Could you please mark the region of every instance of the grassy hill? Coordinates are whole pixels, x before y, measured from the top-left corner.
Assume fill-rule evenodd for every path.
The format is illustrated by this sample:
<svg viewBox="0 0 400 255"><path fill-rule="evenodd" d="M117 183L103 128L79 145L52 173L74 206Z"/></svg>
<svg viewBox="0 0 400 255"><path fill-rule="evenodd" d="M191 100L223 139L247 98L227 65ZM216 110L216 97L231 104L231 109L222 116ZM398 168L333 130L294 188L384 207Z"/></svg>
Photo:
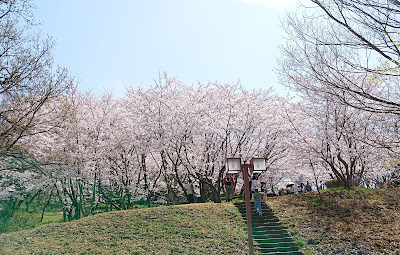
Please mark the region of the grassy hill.
<svg viewBox="0 0 400 255"><path fill-rule="evenodd" d="M303 243L303 254L400 254L400 189L379 189L375 190L356 188L351 190L341 189L323 191L321 201L317 192L304 193L268 199L268 204L297 240L297 243Z"/></svg>
<svg viewBox="0 0 400 255"><path fill-rule="evenodd" d="M0 234L0 254L197 254L248 254L245 225L236 208L230 203L219 204L207 203L111 212L99 214L68 223L53 223L28 230L10 233ZM351 190L341 189L322 191L322 201L316 192L305 193L280 197L269 198L267 203L274 210L276 215L288 229L305 254L400 254L400 189L381 189L375 190L356 188Z"/></svg>
<svg viewBox="0 0 400 255"><path fill-rule="evenodd" d="M246 242L247 238L244 224L236 208L231 204L192 204L185 205L121 211L99 214L68 223L53 223L33 229L0 235L0 254L164 254L248 254Z"/></svg>

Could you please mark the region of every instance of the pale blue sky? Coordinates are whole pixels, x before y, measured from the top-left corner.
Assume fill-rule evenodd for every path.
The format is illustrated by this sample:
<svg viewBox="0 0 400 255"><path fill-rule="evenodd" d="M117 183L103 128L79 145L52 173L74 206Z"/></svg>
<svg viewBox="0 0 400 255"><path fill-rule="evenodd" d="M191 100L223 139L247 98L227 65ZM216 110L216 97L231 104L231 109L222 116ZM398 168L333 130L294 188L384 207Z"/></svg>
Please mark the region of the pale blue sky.
<svg viewBox="0 0 400 255"><path fill-rule="evenodd" d="M105 90L113 92L117 97L124 96L125 86L142 87L149 87L158 76L159 72L167 71L171 75L189 84L210 81L233 82L240 79L244 87L248 89L267 88L273 86L279 94L285 94L282 87L278 85L276 75L273 71L279 54L278 45L283 43L283 32L280 26L280 17L284 17L286 9L295 7L295 0L113 0L35 0L37 7L35 11L36 18L42 22L41 29L43 34L48 34L56 40L55 63L69 68L79 82L81 90L91 90L98 94Z"/></svg>

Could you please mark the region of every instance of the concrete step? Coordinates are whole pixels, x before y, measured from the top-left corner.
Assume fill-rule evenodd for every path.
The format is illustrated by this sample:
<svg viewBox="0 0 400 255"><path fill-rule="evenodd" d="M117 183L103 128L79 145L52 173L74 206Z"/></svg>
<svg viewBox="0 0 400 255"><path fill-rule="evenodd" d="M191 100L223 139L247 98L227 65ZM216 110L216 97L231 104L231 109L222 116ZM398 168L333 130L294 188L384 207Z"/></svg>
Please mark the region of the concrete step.
<svg viewBox="0 0 400 255"><path fill-rule="evenodd" d="M254 207L254 202L251 205L252 231L253 236L255 243L255 248L259 250L262 254L289 255L300 255L299 248L288 233L286 228L282 225L278 218L274 215L273 211L265 204L262 204L262 216L259 216ZM241 203L235 203L235 205L238 209L241 214L244 221L246 222L246 210L245 203L243 202Z"/></svg>
<svg viewBox="0 0 400 255"><path fill-rule="evenodd" d="M287 228L279 229L268 229L268 226L260 225L256 225L258 226L253 226L253 229L258 231L262 231L272 234L276 234L287 233L285 234L289 235L286 229Z"/></svg>
<svg viewBox="0 0 400 255"><path fill-rule="evenodd" d="M252 218L263 218L264 220L267 219L272 220L279 221L279 220L275 215L262 212L262 213L261 217L258 213L255 212L252 212L251 214ZM241 216L244 218L246 218L246 213L241 213Z"/></svg>
<svg viewBox="0 0 400 255"><path fill-rule="evenodd" d="M272 212L270 212L262 211L262 216L265 217L274 217L276 218ZM254 210L252 210L251 213L251 215L257 216L260 214ZM246 216L246 211L243 211L239 213L243 216Z"/></svg>
<svg viewBox="0 0 400 255"><path fill-rule="evenodd" d="M260 217L257 213L257 215L253 215L251 216L252 220L255 220L253 221L259 220L267 222L280 222L279 219L278 219L274 217L265 216L264 214L261 216ZM244 220L247 219L246 215L242 215L242 217Z"/></svg>
<svg viewBox="0 0 400 255"><path fill-rule="evenodd" d="M270 214L273 215L274 213L273 211L265 209L266 208L262 208L262 212L266 214ZM245 214L246 212L246 208L242 208L244 209L239 209L239 211L241 214ZM253 206L251 209L252 214L253 213L257 212L256 211L256 210Z"/></svg>
<svg viewBox="0 0 400 255"><path fill-rule="evenodd" d="M281 226L283 225L279 222L274 222L262 221L260 220L256 221L252 220L253 225L256 225L252 227L257 227L266 226L264 227L273 226ZM254 224L255 223L257 224Z"/></svg>
<svg viewBox="0 0 400 255"><path fill-rule="evenodd" d="M273 213L273 211L267 208L263 207L260 209L264 212L271 213ZM246 208L244 207L243 208L239 208L237 209L241 212L246 212ZM255 207L251 207L251 210L254 211L256 210Z"/></svg>
<svg viewBox="0 0 400 255"><path fill-rule="evenodd" d="M240 205L235 205L240 211L245 210L246 210L246 205L244 204ZM262 210L271 211L273 210L265 204L262 204L261 207ZM251 203L251 208L254 209L255 209L254 203Z"/></svg>
<svg viewBox="0 0 400 255"><path fill-rule="evenodd" d="M261 248L268 248L285 247L296 247L298 248L296 244L294 242L290 241L291 242L280 242L264 243L258 243L257 241L257 246Z"/></svg>
<svg viewBox="0 0 400 255"><path fill-rule="evenodd" d="M272 226L260 225L262 224L258 225L254 225L254 222L253 225L255 227L264 227L265 231L276 230L286 231L287 229L283 226Z"/></svg>
<svg viewBox="0 0 400 255"><path fill-rule="evenodd" d="M271 255L302 255L304 254L298 251L293 251L291 252L265 252L262 254Z"/></svg>
<svg viewBox="0 0 400 255"><path fill-rule="evenodd" d="M259 216L259 213L254 210L250 212L253 217L259 217L270 218L277 219L277 217L272 213L267 212L263 211L262 212L262 216ZM247 213L244 211L245 212L240 212L240 213L242 217L246 217Z"/></svg>
<svg viewBox="0 0 400 255"><path fill-rule="evenodd" d="M291 238L291 236L286 232L284 232L280 231L275 233L271 231L267 231L257 232L253 231L253 235L262 236L261 239L262 240L272 239L277 238Z"/></svg>
<svg viewBox="0 0 400 255"><path fill-rule="evenodd" d="M246 204L244 202L243 204L239 204L235 205L239 210L243 208L246 208ZM262 209L271 210L271 209L270 206L269 208L267 204L263 203L261 203L261 207ZM254 203L250 203L250 206L254 207Z"/></svg>
<svg viewBox="0 0 400 255"><path fill-rule="evenodd" d="M259 222L257 221L272 223L281 223L278 219L265 217L264 216L260 216L256 215L258 216L252 216L251 219L252 217L252 222ZM243 220L246 220L247 218L248 217L242 216Z"/></svg>
<svg viewBox="0 0 400 255"><path fill-rule="evenodd" d="M296 252L298 251L298 247L279 247L269 248L265 248L257 247L264 255L264 253L279 252Z"/></svg>
<svg viewBox="0 0 400 255"><path fill-rule="evenodd" d="M254 219L252 216L251 221L253 223L267 223L271 225L282 225L282 223L280 221L271 219L262 219L261 217L261 219L257 217L258 218L254 217ZM244 221L247 221L246 217L242 217Z"/></svg>
<svg viewBox="0 0 400 255"><path fill-rule="evenodd" d="M253 235L253 237L256 241L257 239L257 243L262 244L267 243L265 244L276 243L287 243L292 242L293 244L293 241L291 237L267 237L263 235Z"/></svg>
<svg viewBox="0 0 400 255"><path fill-rule="evenodd" d="M257 236L262 236L263 239L268 239L285 238L291 238L291 236L286 232L281 231L279 232L275 232L263 230L253 230L252 233Z"/></svg>
<svg viewBox="0 0 400 255"><path fill-rule="evenodd" d="M278 225L272 225L268 223L261 223L263 222L256 223L252 222L252 226L255 230L262 231L268 231L266 232L273 231L280 231L287 232L287 228L285 226L277 224Z"/></svg>
<svg viewBox="0 0 400 255"><path fill-rule="evenodd" d="M252 230L253 229L255 231L263 232L267 234L271 234L280 235L287 234L285 235L290 236L285 228L281 229L270 229L266 226L258 225L260 226L253 226Z"/></svg>

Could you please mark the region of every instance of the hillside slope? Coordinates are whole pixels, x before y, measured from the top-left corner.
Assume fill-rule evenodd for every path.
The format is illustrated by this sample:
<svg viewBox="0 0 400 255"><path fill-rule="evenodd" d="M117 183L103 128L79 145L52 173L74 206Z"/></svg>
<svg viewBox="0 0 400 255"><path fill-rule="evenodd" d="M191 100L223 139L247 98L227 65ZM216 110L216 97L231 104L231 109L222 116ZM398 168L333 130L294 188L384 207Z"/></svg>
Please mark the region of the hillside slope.
<svg viewBox="0 0 400 255"><path fill-rule="evenodd" d="M319 199L318 193L314 192L270 198L267 203L275 212L282 222L286 225L293 236L298 239L298 243L304 243L303 254L400 254L400 189L369 189L355 188L350 190L340 189L321 192L323 200Z"/></svg>
<svg viewBox="0 0 400 255"><path fill-rule="evenodd" d="M34 229L0 235L0 254L164 254L248 254L246 243L247 237L244 227L245 226L236 208L231 204L192 204L185 205L113 212L95 215L71 222L45 225Z"/></svg>

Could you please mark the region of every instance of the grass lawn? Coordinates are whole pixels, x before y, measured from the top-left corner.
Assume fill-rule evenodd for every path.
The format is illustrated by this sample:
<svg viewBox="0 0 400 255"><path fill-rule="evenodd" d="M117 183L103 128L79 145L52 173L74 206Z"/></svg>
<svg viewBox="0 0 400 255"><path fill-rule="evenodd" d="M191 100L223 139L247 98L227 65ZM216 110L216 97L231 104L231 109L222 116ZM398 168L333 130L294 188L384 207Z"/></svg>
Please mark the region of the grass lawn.
<svg viewBox="0 0 400 255"><path fill-rule="evenodd" d="M279 197L269 198L267 203L275 212L282 222L286 225L293 236L297 238L297 242L304 245L302 251L307 254L400 254L400 189L369 189L355 188L350 190L342 189L329 190L322 193L323 200L320 200L317 192L304 193Z"/></svg>
<svg viewBox="0 0 400 255"><path fill-rule="evenodd" d="M87 217L79 220L65 223L53 223L41 226L34 229L10 233L0 234L0 254L164 254L248 254L247 245L247 237L244 223L237 210L231 203L223 204L205 203L207 204L197 204L173 206L165 206L152 208L110 212Z"/></svg>
<svg viewBox="0 0 400 255"><path fill-rule="evenodd" d="M173 206L168 206L103 213L66 223L50 223L33 229L0 234L0 254L199 254L248 254L245 225L236 208L230 203L215 204L208 203ZM313 192L269 198L267 202L284 225L286 225L305 255L316 254L400 254L400 188L375 190L358 188L352 189L335 189L322 192L322 201L317 192ZM43 224L62 220L62 213L46 213ZM13 220L25 220L15 216Z"/></svg>
<svg viewBox="0 0 400 255"><path fill-rule="evenodd" d="M62 212L47 212L46 214L45 212L42 222L38 223L41 225L43 225L51 223L59 222L63 222L63 216Z"/></svg>

